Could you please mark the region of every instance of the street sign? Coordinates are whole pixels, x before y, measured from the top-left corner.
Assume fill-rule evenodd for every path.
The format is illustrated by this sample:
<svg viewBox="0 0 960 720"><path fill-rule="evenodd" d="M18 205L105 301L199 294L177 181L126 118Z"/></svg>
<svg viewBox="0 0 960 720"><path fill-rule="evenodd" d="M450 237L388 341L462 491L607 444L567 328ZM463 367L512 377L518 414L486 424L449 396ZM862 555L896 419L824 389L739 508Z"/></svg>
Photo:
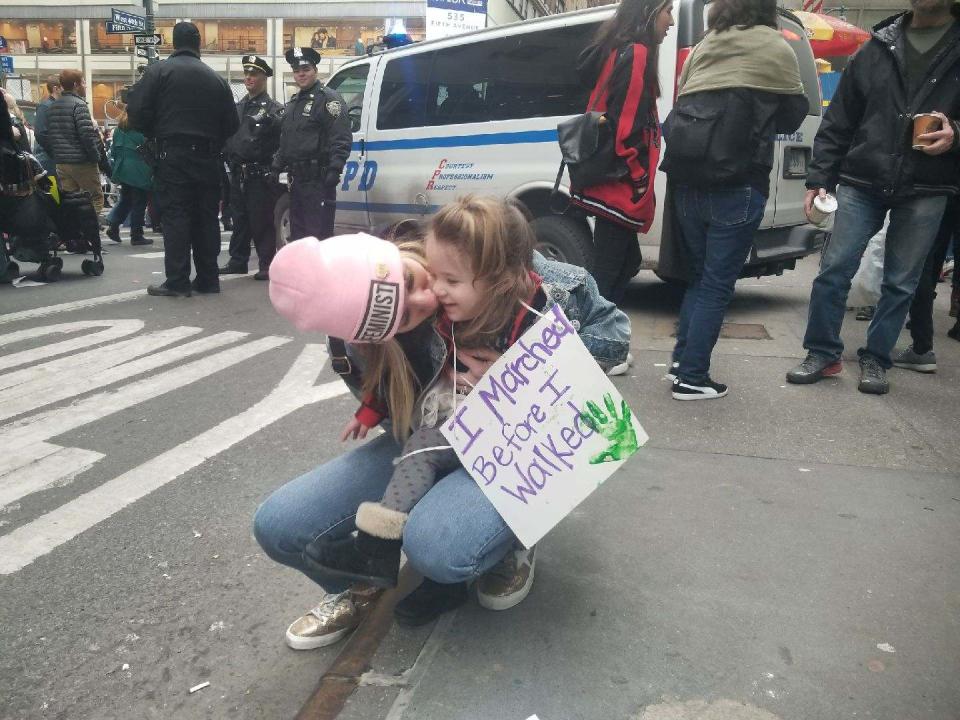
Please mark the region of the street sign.
<svg viewBox="0 0 960 720"><path fill-rule="evenodd" d="M14 71L14 61L12 56L6 55L0 55L0 72L8 74L12 74Z"/></svg>
<svg viewBox="0 0 960 720"><path fill-rule="evenodd" d="M136 46L156 46L162 43L162 36L158 34L147 35L143 34L134 36L134 42Z"/></svg>
<svg viewBox="0 0 960 720"><path fill-rule="evenodd" d="M145 17L137 15L127 12L111 8L112 15L111 20L114 24L125 25L140 31L145 31L146 27L146 21Z"/></svg>
<svg viewBox="0 0 960 720"><path fill-rule="evenodd" d="M126 25L115 23L110 21L106 21L106 34L130 34L139 32L139 29Z"/></svg>
<svg viewBox="0 0 960 720"><path fill-rule="evenodd" d="M136 55L139 57L144 57L144 58L148 57L148 48L142 47L136 47Z"/></svg>

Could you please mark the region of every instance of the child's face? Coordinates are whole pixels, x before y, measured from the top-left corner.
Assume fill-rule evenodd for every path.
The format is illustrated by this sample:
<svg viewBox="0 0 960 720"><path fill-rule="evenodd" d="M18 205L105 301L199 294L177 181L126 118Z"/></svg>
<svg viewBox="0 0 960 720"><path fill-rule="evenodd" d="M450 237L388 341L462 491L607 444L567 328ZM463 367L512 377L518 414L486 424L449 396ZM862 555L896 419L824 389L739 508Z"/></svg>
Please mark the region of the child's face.
<svg viewBox="0 0 960 720"><path fill-rule="evenodd" d="M432 289L442 307L451 321L460 322L471 320L479 314L488 287L486 283L475 278L468 259L450 245L437 240L432 234L428 234L425 245L427 260L433 280Z"/></svg>

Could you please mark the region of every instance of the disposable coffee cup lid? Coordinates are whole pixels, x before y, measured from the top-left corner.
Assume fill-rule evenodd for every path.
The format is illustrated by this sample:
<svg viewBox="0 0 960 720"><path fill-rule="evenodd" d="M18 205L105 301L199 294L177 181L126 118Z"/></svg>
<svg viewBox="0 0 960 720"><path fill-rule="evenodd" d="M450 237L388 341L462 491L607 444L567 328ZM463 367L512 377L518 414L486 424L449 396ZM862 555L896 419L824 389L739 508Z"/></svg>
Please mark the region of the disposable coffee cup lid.
<svg viewBox="0 0 960 720"><path fill-rule="evenodd" d="M816 196L813 203L816 208L823 213L828 214L835 212L837 210L838 204L836 199L832 194L828 194L824 197Z"/></svg>

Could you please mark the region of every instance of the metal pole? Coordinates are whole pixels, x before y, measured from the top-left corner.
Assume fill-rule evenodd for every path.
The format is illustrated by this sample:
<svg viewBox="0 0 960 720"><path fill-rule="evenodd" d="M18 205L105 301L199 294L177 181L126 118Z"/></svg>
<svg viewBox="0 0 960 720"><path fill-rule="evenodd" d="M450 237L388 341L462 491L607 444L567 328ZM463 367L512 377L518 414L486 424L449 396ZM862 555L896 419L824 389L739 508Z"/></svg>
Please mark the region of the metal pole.
<svg viewBox="0 0 960 720"><path fill-rule="evenodd" d="M145 11L145 30L146 34L151 35L155 33L154 17L153 0L143 0ZM159 61L158 54L156 47L152 44L147 47L147 59L148 65Z"/></svg>

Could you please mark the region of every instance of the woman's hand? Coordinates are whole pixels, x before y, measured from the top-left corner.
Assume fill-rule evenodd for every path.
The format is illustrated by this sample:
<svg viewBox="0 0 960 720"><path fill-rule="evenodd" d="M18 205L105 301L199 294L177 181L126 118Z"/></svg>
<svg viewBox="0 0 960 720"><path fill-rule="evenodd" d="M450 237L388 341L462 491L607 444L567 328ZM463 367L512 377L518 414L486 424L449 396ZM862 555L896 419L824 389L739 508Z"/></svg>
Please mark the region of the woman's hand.
<svg viewBox="0 0 960 720"><path fill-rule="evenodd" d="M354 416L344 427L340 437L340 441L344 442L349 439L364 439L367 435L370 428L364 425Z"/></svg>
<svg viewBox="0 0 960 720"><path fill-rule="evenodd" d="M457 354L458 361L468 368L468 372L454 372L454 379L457 389L462 388L468 392L473 388L502 354L490 349L460 349Z"/></svg>

